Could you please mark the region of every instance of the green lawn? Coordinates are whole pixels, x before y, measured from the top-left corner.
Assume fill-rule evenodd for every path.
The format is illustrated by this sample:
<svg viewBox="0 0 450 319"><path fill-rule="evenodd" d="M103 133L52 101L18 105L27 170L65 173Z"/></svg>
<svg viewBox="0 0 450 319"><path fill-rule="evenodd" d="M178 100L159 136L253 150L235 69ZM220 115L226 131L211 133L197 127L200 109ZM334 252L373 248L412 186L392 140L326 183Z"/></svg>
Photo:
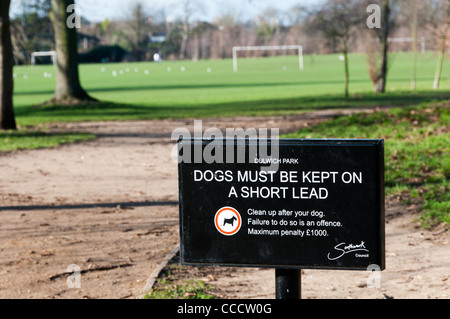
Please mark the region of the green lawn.
<svg viewBox="0 0 450 319"><path fill-rule="evenodd" d="M87 133L73 133L69 132L51 133L39 130L26 130L12 131L0 131L0 151L12 151L22 149L26 149L47 148L69 143L97 138L95 135Z"/></svg>
<svg viewBox="0 0 450 319"><path fill-rule="evenodd" d="M437 91L431 90L437 57L430 53L419 54L417 68L417 89L414 93L409 90L411 61L409 53L392 54L387 94L373 94L364 55L358 54L350 55L350 99L343 98L343 64L336 55L317 55L304 57L304 71L298 71L298 57L293 56L269 58L238 59L238 72L233 72L231 60L189 61L150 63L89 64L80 66L81 82L90 94L104 102L96 105L85 105L73 107L56 105L41 107L33 106L51 98L54 90L55 80L54 66L19 66L14 68L15 80L14 100L17 120L20 125L33 125L38 123L72 121L171 118L193 118L221 116L290 114L312 109L388 105L409 105L433 99L450 97L450 67L445 63L442 75L441 88Z"/></svg>
<svg viewBox="0 0 450 319"><path fill-rule="evenodd" d="M378 112L372 115L358 115L336 119L313 128L300 131L289 137L384 138L386 147L386 185L388 194L407 192L410 199L420 201L425 215L420 219L425 227L442 222L450 223L449 157L448 148L450 144L448 107L435 106L438 102L450 99L450 65L448 59L444 62L440 90L431 90L437 59L432 52L418 54L416 86L416 91L410 91L411 57L409 53L391 54L386 94L374 94L369 78L364 54L350 54L350 99L343 98L344 67L337 54L304 56L304 70L299 72L297 56L269 58L238 59L238 72L233 72L232 60L186 61L155 63L133 63L80 65L81 83L87 91L102 102L75 106L50 105L36 106L52 98L55 84L55 70L53 66L15 66L14 98L16 118L22 129L18 132L3 132L0 136L0 150L51 146L73 141L94 138L90 135L76 134L45 134L45 123L76 121L214 117L244 115L286 115L312 110L331 108L379 106L403 106L388 112ZM35 128L23 130L27 125ZM36 125L41 128L36 133Z"/></svg>
<svg viewBox="0 0 450 319"><path fill-rule="evenodd" d="M362 114L340 117L311 128L307 128L282 137L297 138L381 138L385 140L385 176L386 194L392 194L407 193L408 202L416 201L422 206L423 214L420 219L424 227L430 227L442 222L450 224L450 100L440 103L426 103L416 106L397 108L388 112L380 111L370 115Z"/></svg>

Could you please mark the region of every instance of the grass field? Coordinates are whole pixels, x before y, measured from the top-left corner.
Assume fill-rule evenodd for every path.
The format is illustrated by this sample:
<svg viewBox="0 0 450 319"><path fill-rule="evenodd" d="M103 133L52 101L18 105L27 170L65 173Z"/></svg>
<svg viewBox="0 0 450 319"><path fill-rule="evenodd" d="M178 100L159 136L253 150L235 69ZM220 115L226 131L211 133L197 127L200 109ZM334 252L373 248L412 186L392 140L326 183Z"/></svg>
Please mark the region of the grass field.
<svg viewBox="0 0 450 319"><path fill-rule="evenodd" d="M324 122L315 127L303 129L295 133L284 136L291 138L380 138L385 139L385 185L387 194L404 194L408 204L416 202L422 209L420 220L424 227L434 226L442 222L450 224L450 105L448 101L441 103L424 103L420 105L392 109L388 112L382 111L371 114L360 114L340 117L333 120Z"/></svg>
<svg viewBox="0 0 450 319"><path fill-rule="evenodd" d="M377 106L403 106L388 112L378 112L372 115L359 115L344 117L289 135L289 137L384 138L386 147L386 185L388 194L406 193L409 201L417 200L423 209L422 223L426 228L441 222L450 223L449 190L450 168L448 150L450 142L448 105L440 108L439 101L450 99L450 66L448 60L444 63L440 90L431 90L437 60L436 56L429 52L418 55L417 67L416 90L410 91L411 57L409 53L391 54L386 94L374 94L368 74L364 55L350 54L350 99L345 99L343 93L343 65L337 55L304 56L304 71L298 70L298 59L294 56L238 60L238 72L233 72L231 60L201 61L197 62L187 61L148 63L93 64L80 66L81 82L85 89L102 103L73 106L52 105L36 106L52 97L55 84L55 70L53 66L19 66L14 68L15 78L14 102L17 122L23 128L18 132L1 132L0 137L0 150L23 148L46 147L74 141L93 138L90 134L45 134L45 123L75 121L214 117L244 115L284 115L319 109L331 108Z"/></svg>
<svg viewBox="0 0 450 319"><path fill-rule="evenodd" d="M325 108L390 105L408 105L432 99L450 96L450 68L446 62L442 73L441 88L437 91L431 90L437 58L431 53L419 54L417 66L417 91L410 91L411 57L409 53L391 54L391 66L388 78L387 94L373 94L364 55L358 54L350 55L350 99L343 99L343 64L336 55L304 56L304 70L299 72L297 56L238 60L238 72L233 72L231 60L187 61L152 63L89 64L80 66L80 75L82 84L90 94L104 102L97 105L32 107L51 98L54 92L55 80L55 70L53 66L18 66L14 68L15 76L14 100L17 120L21 126L49 122L97 120L144 119L185 117L192 118L243 115L265 115L298 113L307 110Z"/></svg>
<svg viewBox="0 0 450 319"><path fill-rule="evenodd" d="M22 149L30 149L54 147L63 144L87 140L96 138L95 134L85 133L76 133L68 132L52 133L39 130L32 130L24 129L26 130L12 131L0 131L0 151L12 151Z"/></svg>

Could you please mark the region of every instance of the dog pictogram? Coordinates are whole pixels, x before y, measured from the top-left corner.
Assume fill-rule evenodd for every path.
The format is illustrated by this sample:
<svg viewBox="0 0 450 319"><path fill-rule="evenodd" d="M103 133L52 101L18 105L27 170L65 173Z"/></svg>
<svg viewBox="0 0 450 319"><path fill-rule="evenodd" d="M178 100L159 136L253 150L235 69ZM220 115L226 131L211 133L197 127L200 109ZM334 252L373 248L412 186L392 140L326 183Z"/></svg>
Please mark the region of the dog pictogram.
<svg viewBox="0 0 450 319"><path fill-rule="evenodd" d="M223 225L224 226L228 223L232 225L230 226L234 226L234 221L238 221L237 220L236 216L233 216L233 217L226 219L225 217Z"/></svg>
<svg viewBox="0 0 450 319"><path fill-rule="evenodd" d="M239 230L241 226L242 222L241 216L237 210L231 207L223 207L217 211L214 218L214 223L216 228L220 233L224 235L229 236L236 234Z"/></svg>

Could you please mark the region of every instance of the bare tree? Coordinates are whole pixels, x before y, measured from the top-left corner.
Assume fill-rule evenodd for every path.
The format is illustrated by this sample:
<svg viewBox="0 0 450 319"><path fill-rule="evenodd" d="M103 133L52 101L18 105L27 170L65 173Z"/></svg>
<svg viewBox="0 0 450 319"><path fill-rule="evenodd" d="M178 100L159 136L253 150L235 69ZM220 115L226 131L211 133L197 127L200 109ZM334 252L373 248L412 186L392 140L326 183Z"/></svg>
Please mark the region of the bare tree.
<svg viewBox="0 0 450 319"><path fill-rule="evenodd" d="M417 53L417 38L424 32L426 24L432 14L431 12L431 5L435 0L426 1L416 0L398 0L394 2L398 5L400 14L398 18L399 24L402 24L405 28L410 30L411 44L411 89L415 91L416 85L416 75ZM434 17L430 18L434 20Z"/></svg>
<svg viewBox="0 0 450 319"><path fill-rule="evenodd" d="M289 26L300 26L307 20L308 16L308 10L305 6L298 4L296 4L287 10L286 15L287 21Z"/></svg>
<svg viewBox="0 0 450 319"><path fill-rule="evenodd" d="M141 60L142 50L145 46L148 40L147 34L150 29L149 21L150 17L146 12L146 10L144 6L141 2L137 2L132 8L131 16L129 20L130 33L128 37L131 44L133 53L135 60Z"/></svg>
<svg viewBox="0 0 450 319"><path fill-rule="evenodd" d="M259 44L263 45L266 44L270 44L271 40L273 39L275 35L279 34L280 30L279 17L280 14L277 9L273 8L267 8L261 12L261 14L256 17L257 31L258 38L259 40Z"/></svg>
<svg viewBox="0 0 450 319"><path fill-rule="evenodd" d="M193 14L199 12L203 12L201 5L201 3L196 0L178 0L181 2L182 10L182 20L181 41L180 52L179 56L181 60L187 58L188 43L191 31L190 27Z"/></svg>
<svg viewBox="0 0 450 319"><path fill-rule="evenodd" d="M186 58L188 41L190 28L189 25L189 21L192 11L191 4L191 0L182 0L183 14L182 38L181 42L180 55L180 59L182 59Z"/></svg>
<svg viewBox="0 0 450 319"><path fill-rule="evenodd" d="M334 42L337 42L338 48L344 58L344 69L345 73L344 92L345 98L348 98L349 94L349 72L348 51L349 41L356 27L361 24L361 15L354 13L359 11L363 12L359 2L356 0L327 0L319 10L313 13L313 18L309 27L320 29L325 37Z"/></svg>
<svg viewBox="0 0 450 319"><path fill-rule="evenodd" d="M71 13L67 10L70 5L74 5L74 0L52 0L52 10L50 15L54 30L57 61L56 86L54 98L49 102L54 103L77 103L81 101L93 100L81 86L79 79L78 64L77 37L77 32L75 27L70 27L66 24Z"/></svg>
<svg viewBox="0 0 450 319"><path fill-rule="evenodd" d="M440 80L445 53L446 49L447 41L450 36L450 0L441 0L436 3L435 11L430 22L433 27L435 35L438 40L438 48L439 56L434 79L433 85L433 89L438 89Z"/></svg>
<svg viewBox="0 0 450 319"><path fill-rule="evenodd" d="M228 12L224 12L220 15L214 20L214 24L218 26L216 31L214 33L215 37L212 37L213 40L211 44L212 48L211 49L213 56L219 58L227 58L231 57L232 52L231 47L244 43L240 41L243 31L243 27L239 25L238 18L238 14L229 10Z"/></svg>
<svg viewBox="0 0 450 319"><path fill-rule="evenodd" d="M26 53L29 46L29 42L27 36L23 27L18 22L11 21L11 37L13 48L13 55L15 64L26 64L28 61L28 54Z"/></svg>
<svg viewBox="0 0 450 319"><path fill-rule="evenodd" d="M374 86L374 91L382 93L385 92L388 68L388 53L389 47L388 38L393 26L393 19L391 18L392 4L392 0L382 0L381 15L381 23L380 28L367 29L364 33L365 39L366 54L367 58L370 78ZM368 0L371 2L374 0Z"/></svg>
<svg viewBox="0 0 450 319"><path fill-rule="evenodd" d="M415 91L416 85L416 72L417 50L417 33L418 15L419 5L418 0L413 0L410 4L411 12L412 10L411 17L412 15L411 23L412 51L412 59L411 80L411 89Z"/></svg>
<svg viewBox="0 0 450 319"><path fill-rule="evenodd" d="M207 59L210 54L212 38L212 34L218 29L216 26L206 22L199 22L191 31L191 36L194 40L190 42L189 48L190 46L190 55L195 62L199 59Z"/></svg>
<svg viewBox="0 0 450 319"><path fill-rule="evenodd" d="M16 129L16 125L13 106L13 51L11 39L10 28L9 10L10 6L10 0L2 0L0 3L0 34L1 38L0 47L0 119L0 129Z"/></svg>
<svg viewBox="0 0 450 319"><path fill-rule="evenodd" d="M51 9L51 0L28 0L26 1L21 1L16 3L17 8L21 8L21 13L16 15L11 21L11 35L13 46L13 54L15 62L25 64L30 62L31 53L35 51L46 51L53 47L54 38L49 16L49 13Z"/></svg>

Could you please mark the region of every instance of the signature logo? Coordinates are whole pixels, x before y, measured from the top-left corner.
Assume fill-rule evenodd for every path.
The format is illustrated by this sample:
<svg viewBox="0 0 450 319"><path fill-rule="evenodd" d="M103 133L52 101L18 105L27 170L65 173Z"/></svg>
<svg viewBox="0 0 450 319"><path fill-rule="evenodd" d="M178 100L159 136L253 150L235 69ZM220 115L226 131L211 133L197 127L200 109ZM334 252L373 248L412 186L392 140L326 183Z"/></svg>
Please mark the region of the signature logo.
<svg viewBox="0 0 450 319"><path fill-rule="evenodd" d="M328 253L327 258L330 260L335 260L340 258L346 254L357 251L362 251L369 252L369 250L364 246L365 242L363 241L362 240L360 244L348 244L347 246L345 242L340 243L334 247L335 251Z"/></svg>

